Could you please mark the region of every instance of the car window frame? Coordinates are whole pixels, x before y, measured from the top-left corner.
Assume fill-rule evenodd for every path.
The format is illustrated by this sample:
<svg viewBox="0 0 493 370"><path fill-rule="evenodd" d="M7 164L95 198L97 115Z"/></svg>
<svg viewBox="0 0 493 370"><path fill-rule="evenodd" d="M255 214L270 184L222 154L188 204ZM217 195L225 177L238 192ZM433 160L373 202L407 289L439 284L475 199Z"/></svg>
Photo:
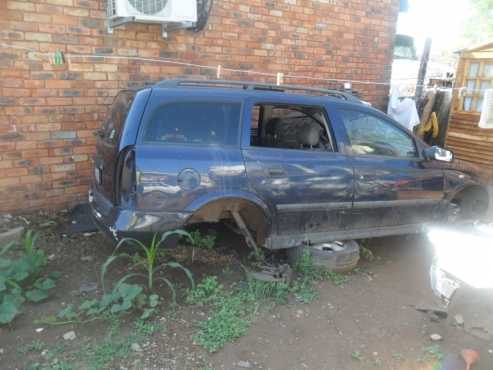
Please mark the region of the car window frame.
<svg viewBox="0 0 493 370"><path fill-rule="evenodd" d="M155 104L148 104L141 121L137 136L136 144L140 145L159 146L179 146L196 148L200 147L215 148L213 147L238 148L241 144L241 136L243 127L244 107L244 102L237 99L217 98L205 97L202 99L198 97L174 97L168 98L167 95L165 99L153 102ZM239 105L239 115L238 120L236 138L234 143L230 144L221 143L213 144L200 143L200 144L191 143L163 142L146 142L143 137L145 132L146 123L148 123L154 112L164 106L169 105L176 104L178 103L199 103L216 104L220 103L235 104Z"/></svg>
<svg viewBox="0 0 493 370"><path fill-rule="evenodd" d="M249 149L266 150L281 150L296 151L302 153L322 153L329 154L331 153L340 154L338 143L334 128L334 120L332 117L326 104L324 103L300 102L287 99L251 98L246 101L244 105L243 122L241 145L242 149L249 148ZM289 106L312 107L321 109L324 115L327 124L326 128L332 148L332 151L324 150L303 150L295 148L282 148L251 145L251 126L252 112L256 105L272 105L289 107Z"/></svg>
<svg viewBox="0 0 493 370"><path fill-rule="evenodd" d="M385 113L376 112L366 109L357 109L361 107L345 106L339 105L335 107L335 113L339 122L338 122L345 134L346 138L344 148L345 154L355 157L381 158L386 159L408 160L413 161L419 161L423 160L421 151L415 136L408 130L400 124L384 114ZM354 111L366 114L382 121L392 126L410 138L414 146L416 155L412 157L404 156L395 156L376 154L356 154L351 151L351 142L345 125L342 111L345 110Z"/></svg>

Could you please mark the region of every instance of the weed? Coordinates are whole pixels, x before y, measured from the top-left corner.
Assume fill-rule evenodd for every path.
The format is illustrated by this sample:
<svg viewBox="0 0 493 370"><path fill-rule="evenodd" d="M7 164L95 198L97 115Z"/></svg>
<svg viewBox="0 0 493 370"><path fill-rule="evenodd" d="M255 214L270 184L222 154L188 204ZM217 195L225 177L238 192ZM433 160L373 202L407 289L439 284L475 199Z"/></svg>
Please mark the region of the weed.
<svg viewBox="0 0 493 370"><path fill-rule="evenodd" d="M214 248L216 240L216 236L214 235L203 235L199 230L195 230L195 231L190 232L188 238L192 245L192 246L196 248L210 250Z"/></svg>
<svg viewBox="0 0 493 370"><path fill-rule="evenodd" d="M192 247L192 253L191 260L193 264L195 257L195 252L196 248L198 249L211 250L215 247L216 235L204 235L198 230L194 230L188 234L188 239L191 243Z"/></svg>
<svg viewBox="0 0 493 370"><path fill-rule="evenodd" d="M223 290L223 286L219 283L216 276L208 276L201 281L196 287L188 291L186 300L188 304L206 305L211 303L217 300L220 296L224 294Z"/></svg>
<svg viewBox="0 0 493 370"><path fill-rule="evenodd" d="M264 262L266 257L265 254L265 250L262 248L256 248L249 253L248 258L252 261L254 265L260 264Z"/></svg>
<svg viewBox="0 0 493 370"><path fill-rule="evenodd" d="M363 357L361 353L358 351L353 351L351 354L351 358L354 360L358 361L362 361Z"/></svg>
<svg viewBox="0 0 493 370"><path fill-rule="evenodd" d="M73 368L69 365L63 362L56 362L46 365L42 365L38 363L33 364L28 367L28 370L72 370Z"/></svg>
<svg viewBox="0 0 493 370"><path fill-rule="evenodd" d="M349 281L349 277L346 275L341 274L336 272L330 271L326 271L326 275L329 280L335 285L338 286L346 283Z"/></svg>
<svg viewBox="0 0 493 370"><path fill-rule="evenodd" d="M45 345L45 343L40 340L36 339L29 344L23 347L19 350L20 353L25 354L29 352L35 352L39 353L40 352L44 349Z"/></svg>
<svg viewBox="0 0 493 370"><path fill-rule="evenodd" d="M48 275L43 274L43 270L47 263L47 259L44 252L36 247L36 242L38 238L37 234L29 230L25 234L20 247L16 250L14 249L19 245L13 242L0 248L0 324L7 324L13 321L20 312L22 305L27 300L33 302L40 302L48 298L50 290L55 287L55 280L60 276L56 272Z"/></svg>
<svg viewBox="0 0 493 370"><path fill-rule="evenodd" d="M370 249L363 245L361 245L360 248L360 254L363 259L369 262L373 262L375 260L375 256L374 254Z"/></svg>
<svg viewBox="0 0 493 370"><path fill-rule="evenodd" d="M287 302L289 291L289 284L282 282L268 282L262 281L255 279L249 279L247 287L248 293L256 300L261 300L272 299L279 304L283 304Z"/></svg>
<svg viewBox="0 0 493 370"><path fill-rule="evenodd" d="M293 284L290 290L294 295L297 301L303 303L310 303L317 299L319 295L318 291L313 287L312 281L305 279L297 279Z"/></svg>
<svg viewBox="0 0 493 370"><path fill-rule="evenodd" d="M186 232L178 230L164 233L160 238L155 234L149 247L136 239L128 238L122 239L115 248L114 254L105 261L101 268L101 279L104 295L99 299L85 300L76 310L72 304L60 311L56 317L52 316L37 322L49 324L60 325L71 323L85 323L96 320L109 318L137 309L141 311L140 319L145 320L153 315L161 302L161 297L157 294L153 293L156 280L164 283L170 290L172 294L172 303L176 304L176 286L163 274L167 268L179 269L184 272L194 288L194 281L190 271L177 262L171 262L159 263L158 259L160 247L169 236L176 234L183 236L188 236ZM121 258L130 258L132 262L131 270L142 268L144 272L132 272L122 277L114 286L110 292L106 291L104 281L109 268L112 263ZM130 244L143 251L143 255L138 254L131 256L125 253L117 254L118 250L126 243ZM145 279L146 284L132 283L126 281L140 277Z"/></svg>
<svg viewBox="0 0 493 370"><path fill-rule="evenodd" d="M295 266L295 270L304 278L311 281L322 280L324 279L325 270L314 264L312 255L309 249L304 249L298 261Z"/></svg>
<svg viewBox="0 0 493 370"><path fill-rule="evenodd" d="M440 361L443 359L444 355L442 351L440 346L436 344L425 347L423 350L426 358L435 360Z"/></svg>
<svg viewBox="0 0 493 370"><path fill-rule="evenodd" d="M150 336L162 330L162 326L160 323L156 323L148 322L140 319L136 321L135 325L135 329L137 333L141 336L146 336L144 337Z"/></svg>
<svg viewBox="0 0 493 370"><path fill-rule="evenodd" d="M215 309L207 320L199 323L199 332L194 336L194 340L209 351L214 352L221 348L228 342L238 338L244 335L250 326L250 316L253 311L254 301L253 297L247 293L243 292L238 292L219 298L215 303Z"/></svg>

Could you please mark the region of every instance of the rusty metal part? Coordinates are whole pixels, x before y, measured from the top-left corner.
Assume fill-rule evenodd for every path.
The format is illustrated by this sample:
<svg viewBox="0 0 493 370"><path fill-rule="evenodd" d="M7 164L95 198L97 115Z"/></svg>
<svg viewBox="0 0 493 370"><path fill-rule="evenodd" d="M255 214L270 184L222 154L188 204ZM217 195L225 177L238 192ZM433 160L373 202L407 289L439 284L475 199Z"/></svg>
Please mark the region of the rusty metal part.
<svg viewBox="0 0 493 370"><path fill-rule="evenodd" d="M245 238L247 245L255 251L255 253L258 253L259 251L258 247L255 240L250 231L247 227L242 217L238 211L239 210L232 210L231 213L242 234Z"/></svg>
<svg viewBox="0 0 493 370"><path fill-rule="evenodd" d="M279 283L283 283L290 284L293 278L293 272L291 268L288 264L284 264L276 266L264 265L260 271L255 271L247 270L247 274L249 279L253 279L266 282Z"/></svg>

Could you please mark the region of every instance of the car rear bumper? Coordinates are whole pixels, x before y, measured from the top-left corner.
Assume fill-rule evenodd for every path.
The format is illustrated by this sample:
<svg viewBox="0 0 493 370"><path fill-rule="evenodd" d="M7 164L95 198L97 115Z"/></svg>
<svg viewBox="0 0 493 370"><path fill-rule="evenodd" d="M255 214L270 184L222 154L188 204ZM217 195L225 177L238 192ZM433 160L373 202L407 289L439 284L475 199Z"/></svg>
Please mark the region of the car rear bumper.
<svg viewBox="0 0 493 370"><path fill-rule="evenodd" d="M133 237L139 239L145 239L157 232L163 232L183 228L191 214L184 212L161 212L139 211L117 207L112 204L103 194L92 187L89 191L89 203L91 210L91 215L94 220L97 227L113 239L117 241L124 237Z"/></svg>

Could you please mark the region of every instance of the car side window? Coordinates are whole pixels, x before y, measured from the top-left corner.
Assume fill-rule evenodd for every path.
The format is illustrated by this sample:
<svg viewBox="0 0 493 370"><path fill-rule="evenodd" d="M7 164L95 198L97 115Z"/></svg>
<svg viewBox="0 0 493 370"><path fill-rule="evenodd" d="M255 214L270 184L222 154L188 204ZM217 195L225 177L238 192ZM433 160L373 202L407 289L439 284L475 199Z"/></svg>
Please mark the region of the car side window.
<svg viewBox="0 0 493 370"><path fill-rule="evenodd" d="M152 113L147 123L143 128L142 141L145 143L164 143L187 144L210 145L234 145L238 143L238 137L241 105L240 103L218 102L177 102L175 103L169 103L158 106Z"/></svg>
<svg viewBox="0 0 493 370"><path fill-rule="evenodd" d="M339 113L347 133L349 141L351 154L362 155L377 155L397 157L417 157L417 153L414 139L403 130L397 127L391 123L371 114L357 110L341 109Z"/></svg>
<svg viewBox="0 0 493 370"><path fill-rule="evenodd" d="M251 146L289 149L334 151L334 148L329 129L329 123L323 107L311 106L303 106L283 104L269 104L257 104L253 107L250 131L251 136L250 141Z"/></svg>

